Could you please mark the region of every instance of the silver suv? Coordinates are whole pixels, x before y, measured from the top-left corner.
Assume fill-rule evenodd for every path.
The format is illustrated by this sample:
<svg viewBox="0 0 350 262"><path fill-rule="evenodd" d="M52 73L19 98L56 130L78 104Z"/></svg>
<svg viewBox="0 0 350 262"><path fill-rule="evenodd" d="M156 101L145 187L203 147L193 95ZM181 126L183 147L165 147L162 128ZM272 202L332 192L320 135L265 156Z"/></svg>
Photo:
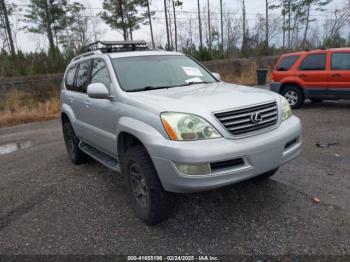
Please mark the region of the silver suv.
<svg viewBox="0 0 350 262"><path fill-rule="evenodd" d="M62 121L64 137L70 159L75 164L80 164L90 157L125 176L133 207L137 216L148 224L156 224L166 218L173 206L172 193L185 193L218 188L257 176L266 178L274 174L280 166L296 157L301 149L301 124L299 119L293 115L287 101L281 96L270 91L222 82L219 75L211 72L190 57L180 53L148 50L144 42L98 42L89 46L89 51L73 59L67 68L62 86L61 98Z"/></svg>

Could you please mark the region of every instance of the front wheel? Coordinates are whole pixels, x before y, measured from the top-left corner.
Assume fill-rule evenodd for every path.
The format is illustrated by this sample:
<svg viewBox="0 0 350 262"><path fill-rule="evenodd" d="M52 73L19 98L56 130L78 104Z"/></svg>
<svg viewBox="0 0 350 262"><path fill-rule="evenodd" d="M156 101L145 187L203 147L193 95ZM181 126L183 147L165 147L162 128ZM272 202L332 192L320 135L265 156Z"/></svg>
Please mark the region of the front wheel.
<svg viewBox="0 0 350 262"><path fill-rule="evenodd" d="M302 107L304 103L305 99L303 94L299 87L293 86L288 86L282 91L282 95L286 98L290 105L292 109L297 109Z"/></svg>
<svg viewBox="0 0 350 262"><path fill-rule="evenodd" d="M138 145L128 149L128 150L123 158L123 172L125 173L127 181L127 185L133 208L137 217L138 217L145 223L149 225L154 225L159 223L166 219L170 213L172 204L170 204L171 199L171 195L163 189L157 173L154 167L153 163L146 150L142 145Z"/></svg>

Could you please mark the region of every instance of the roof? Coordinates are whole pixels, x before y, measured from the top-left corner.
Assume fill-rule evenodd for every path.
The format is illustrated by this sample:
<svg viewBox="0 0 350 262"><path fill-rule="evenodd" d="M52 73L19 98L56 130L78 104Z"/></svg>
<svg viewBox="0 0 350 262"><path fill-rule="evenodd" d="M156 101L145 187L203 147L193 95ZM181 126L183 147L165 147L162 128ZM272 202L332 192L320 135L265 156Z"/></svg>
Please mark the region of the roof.
<svg viewBox="0 0 350 262"><path fill-rule="evenodd" d="M323 52L330 51L350 51L350 47L343 47L341 48L336 48L322 49L306 50L295 52L287 53L281 55L283 56L298 55L307 53L310 54Z"/></svg>

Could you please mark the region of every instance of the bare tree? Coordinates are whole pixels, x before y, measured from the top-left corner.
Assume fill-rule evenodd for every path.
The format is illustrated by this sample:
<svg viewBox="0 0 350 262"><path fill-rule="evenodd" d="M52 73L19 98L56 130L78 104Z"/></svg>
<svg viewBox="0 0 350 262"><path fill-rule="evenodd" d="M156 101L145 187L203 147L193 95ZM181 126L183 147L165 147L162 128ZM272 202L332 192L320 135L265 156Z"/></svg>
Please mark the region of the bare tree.
<svg viewBox="0 0 350 262"><path fill-rule="evenodd" d="M5 27L7 39L9 46L10 52L12 56L15 56L16 53L13 40L11 27L8 16L8 11L6 6L4 0L0 0L0 18L3 19Z"/></svg>
<svg viewBox="0 0 350 262"><path fill-rule="evenodd" d="M211 26L210 11L210 7L209 0L207 0L207 7L208 11L207 15L208 23L208 44L209 50L211 53L212 45L212 39Z"/></svg>
<svg viewBox="0 0 350 262"><path fill-rule="evenodd" d="M170 37L169 30L168 17L167 4L167 0L164 0L164 12L165 16L166 28L167 40L167 44L166 49L170 49Z"/></svg>
<svg viewBox="0 0 350 262"><path fill-rule="evenodd" d="M155 44L154 40L153 31L152 22L150 8L150 0L147 0L147 10L149 23L151 36L152 46L153 50L155 48Z"/></svg>
<svg viewBox="0 0 350 262"><path fill-rule="evenodd" d="M242 49L242 54L245 56L247 56L248 44L248 39L247 24L246 15L245 0L242 0L242 46L241 51Z"/></svg>
<svg viewBox="0 0 350 262"><path fill-rule="evenodd" d="M203 48L203 44L202 31L202 27L200 11L200 0L197 0L198 16L199 32L200 44L200 48Z"/></svg>
<svg viewBox="0 0 350 262"><path fill-rule="evenodd" d="M224 55L224 39L223 24L223 7L222 0L220 0L220 15L221 31L221 54L223 58Z"/></svg>

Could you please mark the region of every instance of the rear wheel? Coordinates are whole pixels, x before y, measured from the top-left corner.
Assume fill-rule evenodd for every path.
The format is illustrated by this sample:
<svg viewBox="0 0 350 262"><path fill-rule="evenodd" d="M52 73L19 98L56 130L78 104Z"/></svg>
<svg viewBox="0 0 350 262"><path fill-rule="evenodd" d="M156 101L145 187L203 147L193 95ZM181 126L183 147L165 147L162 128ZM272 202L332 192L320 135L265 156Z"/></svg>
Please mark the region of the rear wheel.
<svg viewBox="0 0 350 262"><path fill-rule="evenodd" d="M295 86L287 86L287 87L283 89L282 94L287 100L292 108L295 109L301 108L303 106L305 99L303 94L299 87Z"/></svg>
<svg viewBox="0 0 350 262"><path fill-rule="evenodd" d="M63 133L66 146L69 157L72 163L78 165L86 161L88 157L85 153L81 151L78 145L79 145L79 140L75 134L70 122L67 121L63 123Z"/></svg>
<svg viewBox="0 0 350 262"><path fill-rule="evenodd" d="M170 205L171 198L171 194L164 190L159 179L151 159L146 150L142 145L138 145L129 149L123 157L123 172L125 173L127 181L127 185L133 208L137 217L138 217L145 223L149 225L154 225L159 223L166 219L171 212L173 203Z"/></svg>

